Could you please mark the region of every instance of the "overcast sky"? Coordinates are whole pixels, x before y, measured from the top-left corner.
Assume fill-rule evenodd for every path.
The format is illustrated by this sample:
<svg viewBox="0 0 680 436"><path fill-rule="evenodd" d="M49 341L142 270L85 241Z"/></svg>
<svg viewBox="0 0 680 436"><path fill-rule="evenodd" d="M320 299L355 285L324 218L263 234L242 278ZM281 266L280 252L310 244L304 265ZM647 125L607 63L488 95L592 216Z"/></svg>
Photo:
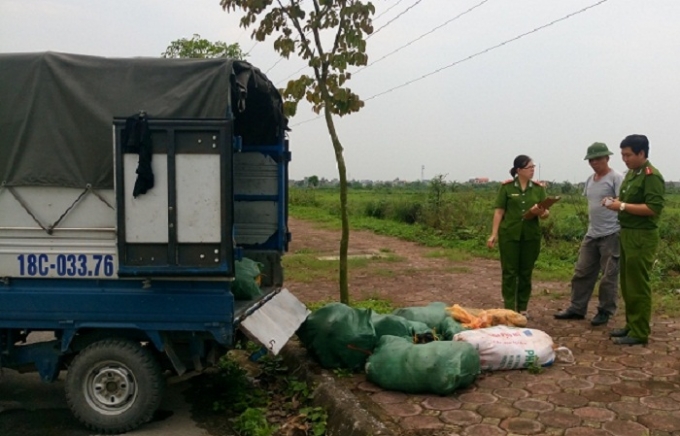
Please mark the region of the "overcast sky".
<svg viewBox="0 0 680 436"><path fill-rule="evenodd" d="M611 165L622 172L625 168L619 156L619 142L630 133L646 134L650 140L650 159L669 180L680 180L678 137L680 122L680 0L612 0L468 60L464 59L599 2L588 0L376 0L375 29L387 25L368 40L369 64L483 2L479 7L355 75L349 86L368 102L360 112L337 121L350 179L415 180L445 174L448 181L485 177L495 180L505 180L516 154L529 154L539 166L541 180L581 182L591 172L584 158L587 146L596 141L606 142L615 153ZM0 52L55 51L112 57L159 56L171 41L197 33L206 39L238 43L250 54L247 60L264 71L279 86L305 64L295 57L280 63L270 41L256 44L238 24L239 14L223 12L217 0L0 0ZM323 118L319 118L305 105L291 121L291 179L314 175L331 179L337 177L335 159ZM438 73L376 97L369 98L441 69Z"/></svg>

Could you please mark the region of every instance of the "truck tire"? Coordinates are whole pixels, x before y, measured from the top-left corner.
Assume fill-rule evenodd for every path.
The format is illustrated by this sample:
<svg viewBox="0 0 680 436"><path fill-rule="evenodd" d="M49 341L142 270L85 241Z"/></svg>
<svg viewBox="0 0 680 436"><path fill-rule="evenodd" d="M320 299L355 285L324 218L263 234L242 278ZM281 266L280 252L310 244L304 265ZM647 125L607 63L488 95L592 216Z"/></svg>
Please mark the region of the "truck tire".
<svg viewBox="0 0 680 436"><path fill-rule="evenodd" d="M93 343L85 348L76 356L68 369L65 386L67 401L74 415L89 428L104 434L125 433L151 420L161 401L165 383L159 364L149 351L136 342L124 339L105 339Z"/></svg>

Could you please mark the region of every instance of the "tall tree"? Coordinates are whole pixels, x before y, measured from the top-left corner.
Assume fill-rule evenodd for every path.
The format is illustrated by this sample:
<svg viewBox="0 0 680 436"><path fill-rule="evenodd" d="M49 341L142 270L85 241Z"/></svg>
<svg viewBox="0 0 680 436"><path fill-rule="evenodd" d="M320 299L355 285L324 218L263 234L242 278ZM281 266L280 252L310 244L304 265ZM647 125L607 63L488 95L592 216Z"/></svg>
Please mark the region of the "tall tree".
<svg viewBox="0 0 680 436"><path fill-rule="evenodd" d="M372 3L358 0L306 0L281 0L221 0L222 8L228 12L237 10L243 13L240 24L244 28L255 26L251 36L258 41L264 41L269 37L274 37L273 49L286 59L295 54L307 62L312 74L303 74L288 83L282 91L285 100L285 108L288 115L292 116L296 113L298 103L304 99L311 103L314 112L323 114L334 151L339 175L342 230L339 255L339 285L341 302L349 304L347 255L349 242L349 223L347 207L347 174L342 145L335 127L334 116L344 116L360 110L365 104L346 84L351 77L348 67L366 65L368 58L366 52L366 36L373 32L372 19L375 9Z"/></svg>
<svg viewBox="0 0 680 436"><path fill-rule="evenodd" d="M182 38L171 42L164 53L160 54L163 58L231 58L243 60L246 56L241 49L239 43L228 44L221 41L212 42L203 38L198 34L194 34L191 39Z"/></svg>

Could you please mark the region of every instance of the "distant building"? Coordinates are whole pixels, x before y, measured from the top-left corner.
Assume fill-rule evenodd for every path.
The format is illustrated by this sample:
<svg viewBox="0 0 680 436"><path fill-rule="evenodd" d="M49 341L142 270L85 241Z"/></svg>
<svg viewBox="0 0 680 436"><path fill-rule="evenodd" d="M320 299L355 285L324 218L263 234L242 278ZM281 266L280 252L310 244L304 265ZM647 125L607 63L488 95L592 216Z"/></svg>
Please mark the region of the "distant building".
<svg viewBox="0 0 680 436"><path fill-rule="evenodd" d="M485 177L477 177L479 178L475 178L469 179L469 183L474 184L482 184L489 183L489 178Z"/></svg>

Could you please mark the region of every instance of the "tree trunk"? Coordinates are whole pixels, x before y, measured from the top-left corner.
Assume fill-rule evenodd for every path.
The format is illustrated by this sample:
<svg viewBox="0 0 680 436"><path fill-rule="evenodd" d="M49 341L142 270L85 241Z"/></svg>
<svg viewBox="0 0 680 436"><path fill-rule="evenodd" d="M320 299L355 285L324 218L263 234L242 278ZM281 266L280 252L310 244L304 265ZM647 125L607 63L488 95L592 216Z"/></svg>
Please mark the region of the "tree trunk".
<svg viewBox="0 0 680 436"><path fill-rule="evenodd" d="M327 103L324 107L324 113L327 126L332 142L334 148L340 183L340 199L341 221L342 225L339 258L339 273L340 301L345 304L349 304L348 277L348 267L349 223L347 205L347 186L346 167L343 154L343 148L338 138L331 113Z"/></svg>

